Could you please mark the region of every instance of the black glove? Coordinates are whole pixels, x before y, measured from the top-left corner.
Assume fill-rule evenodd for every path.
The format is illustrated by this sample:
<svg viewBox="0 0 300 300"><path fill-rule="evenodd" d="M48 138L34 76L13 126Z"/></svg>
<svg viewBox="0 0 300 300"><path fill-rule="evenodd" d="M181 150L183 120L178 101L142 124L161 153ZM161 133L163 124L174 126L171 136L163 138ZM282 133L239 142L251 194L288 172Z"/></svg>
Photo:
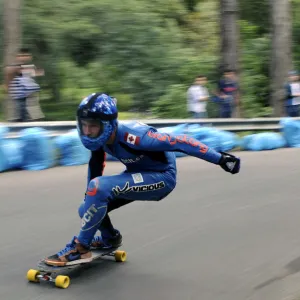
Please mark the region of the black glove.
<svg viewBox="0 0 300 300"><path fill-rule="evenodd" d="M230 172L231 174L235 174L239 172L240 168L240 159L230 154L224 152L220 152L222 156L221 157L219 164L226 172Z"/></svg>

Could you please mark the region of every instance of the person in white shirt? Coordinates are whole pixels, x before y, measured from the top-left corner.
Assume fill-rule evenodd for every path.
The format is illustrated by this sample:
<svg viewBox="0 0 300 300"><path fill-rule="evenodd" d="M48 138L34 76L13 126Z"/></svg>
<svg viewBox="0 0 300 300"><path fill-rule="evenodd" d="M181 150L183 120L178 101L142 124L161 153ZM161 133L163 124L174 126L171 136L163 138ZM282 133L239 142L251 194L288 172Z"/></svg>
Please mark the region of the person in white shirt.
<svg viewBox="0 0 300 300"><path fill-rule="evenodd" d="M292 117L299 117L300 113L299 109L300 103L300 88L299 73L296 71L293 71L289 72L289 81L285 86L286 92L286 96L285 105L287 116Z"/></svg>
<svg viewBox="0 0 300 300"><path fill-rule="evenodd" d="M195 79L194 83L190 86L187 92L187 107L188 111L191 115L192 118L207 118L207 109L206 109L208 98L209 100L209 93L206 87L205 86L207 82L207 78L203 75L198 75Z"/></svg>

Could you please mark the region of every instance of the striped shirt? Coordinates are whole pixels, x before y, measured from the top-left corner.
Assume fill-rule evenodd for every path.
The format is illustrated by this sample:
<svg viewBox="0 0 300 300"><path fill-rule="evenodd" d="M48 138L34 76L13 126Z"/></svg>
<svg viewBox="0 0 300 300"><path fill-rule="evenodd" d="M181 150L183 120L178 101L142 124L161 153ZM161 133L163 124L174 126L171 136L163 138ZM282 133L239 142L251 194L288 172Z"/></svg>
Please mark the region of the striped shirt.
<svg viewBox="0 0 300 300"><path fill-rule="evenodd" d="M39 85L32 79L29 77L17 76L10 82L9 87L9 93L12 98L16 100L28 97L31 94L36 91L39 91L40 89Z"/></svg>

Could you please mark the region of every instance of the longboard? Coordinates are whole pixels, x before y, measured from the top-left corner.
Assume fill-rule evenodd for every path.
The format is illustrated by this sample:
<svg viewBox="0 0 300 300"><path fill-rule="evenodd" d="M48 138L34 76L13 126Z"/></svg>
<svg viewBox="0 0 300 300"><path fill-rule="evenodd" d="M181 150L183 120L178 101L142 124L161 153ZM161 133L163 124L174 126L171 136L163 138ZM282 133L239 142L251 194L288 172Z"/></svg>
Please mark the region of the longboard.
<svg viewBox="0 0 300 300"><path fill-rule="evenodd" d="M37 283L41 281L54 282L56 287L67 289L70 284L70 280L69 276L63 275L58 275L62 272L75 269L92 262L105 256L113 256L117 262L125 262L127 257L126 251L118 250L118 246L117 248L113 248L100 250L92 250L92 255L91 260L87 262L74 264L63 266L52 266L45 264L44 260L40 260L37 265L37 269L30 269L27 273L27 277L28 281L33 282L37 282Z"/></svg>

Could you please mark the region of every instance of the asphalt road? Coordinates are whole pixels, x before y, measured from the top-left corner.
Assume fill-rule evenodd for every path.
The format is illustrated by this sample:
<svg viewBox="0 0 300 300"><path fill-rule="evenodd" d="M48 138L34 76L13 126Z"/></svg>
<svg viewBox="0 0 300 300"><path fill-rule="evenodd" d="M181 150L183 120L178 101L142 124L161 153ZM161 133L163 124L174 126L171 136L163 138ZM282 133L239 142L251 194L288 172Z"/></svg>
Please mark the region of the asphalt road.
<svg viewBox="0 0 300 300"><path fill-rule="evenodd" d="M128 261L122 264L109 259L101 260L79 272L71 273L71 286L64 290L47 283L36 284L26 282L27 269L34 268L38 259L58 251L78 232L80 225L77 209L84 195L86 180L86 166L59 167L41 171L19 171L0 174L1 207L0 214L0 300L87 299L134 300L218 300L262 299L267 300L300 299L300 201L299 197L300 177L300 149L286 149L267 152L239 152L242 159L241 175L230 175L218 167L194 158L179 158L178 163L178 183L175 191L161 202L136 202L111 213L112 219L116 227L121 230L124 240L123 249L127 251ZM105 175L117 173L124 168L120 163L108 162Z"/></svg>

